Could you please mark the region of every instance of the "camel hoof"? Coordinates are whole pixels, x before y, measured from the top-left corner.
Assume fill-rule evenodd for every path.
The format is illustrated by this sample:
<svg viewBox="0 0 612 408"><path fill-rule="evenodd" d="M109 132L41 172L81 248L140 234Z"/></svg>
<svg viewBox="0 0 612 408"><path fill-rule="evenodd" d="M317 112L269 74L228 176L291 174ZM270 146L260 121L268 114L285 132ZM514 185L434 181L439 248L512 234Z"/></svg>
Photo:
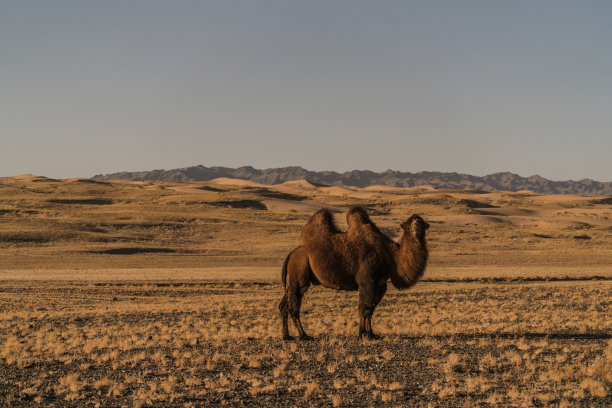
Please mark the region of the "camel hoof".
<svg viewBox="0 0 612 408"><path fill-rule="evenodd" d="M283 340L286 341L290 341L294 340L294 337L290 335L286 334L287 335L283 335Z"/></svg>
<svg viewBox="0 0 612 408"><path fill-rule="evenodd" d="M373 333L361 332L360 331L358 338L360 340L361 340L365 337L367 337L368 340L379 340L383 337Z"/></svg>
<svg viewBox="0 0 612 408"><path fill-rule="evenodd" d="M309 341L315 340L314 339L314 338L306 334L304 334L300 336L300 340Z"/></svg>

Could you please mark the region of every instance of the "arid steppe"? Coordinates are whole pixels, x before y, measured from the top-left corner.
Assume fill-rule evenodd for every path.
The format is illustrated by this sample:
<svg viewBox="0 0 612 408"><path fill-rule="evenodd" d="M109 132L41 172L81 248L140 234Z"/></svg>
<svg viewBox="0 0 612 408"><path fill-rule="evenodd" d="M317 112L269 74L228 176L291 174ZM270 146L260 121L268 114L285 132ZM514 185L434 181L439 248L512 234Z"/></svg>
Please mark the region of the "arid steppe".
<svg viewBox="0 0 612 408"><path fill-rule="evenodd" d="M612 196L540 195L530 192L491 192L383 187L327 187L300 181L271 186L231 179L194 183L131 181L56 180L27 175L0 179L0 405L15 406L415 406L516 406L605 407L612 403ZM278 306L282 293L279 270L287 253L297 245L300 230L313 212L325 206L334 212L338 226L345 227L344 213L353 204L363 205L383 232L398 239L400 223L416 212L432 225L426 234L431 258L423 279L407 292L390 288L374 316L375 331L384 337L380 340L357 340L357 295L313 286L305 295L302 320L315 341L282 342Z"/></svg>

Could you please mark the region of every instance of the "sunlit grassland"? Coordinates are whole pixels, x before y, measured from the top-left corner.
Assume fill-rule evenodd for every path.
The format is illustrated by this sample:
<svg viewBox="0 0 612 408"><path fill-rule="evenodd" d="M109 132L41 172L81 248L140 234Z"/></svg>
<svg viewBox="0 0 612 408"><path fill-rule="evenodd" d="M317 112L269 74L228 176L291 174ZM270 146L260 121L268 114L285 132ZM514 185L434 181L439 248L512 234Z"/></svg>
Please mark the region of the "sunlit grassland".
<svg viewBox="0 0 612 408"><path fill-rule="evenodd" d="M0 405L17 406L315 406L612 406L612 267L612 211L609 198L423 189L369 190L221 185L214 183L51 181L47 179L0 178ZM301 227L311 214L298 205L335 207L337 224L344 228L343 211L355 203L366 207L383 232L397 238L399 223L415 211L431 223L429 233L430 263L422 281L405 293L391 288L374 315L373 324L382 341L357 341L357 294L313 287L304 296L303 321L315 342L282 342L277 305L281 298L280 267L287 253L296 246Z"/></svg>
<svg viewBox="0 0 612 408"><path fill-rule="evenodd" d="M422 283L409 292L389 291L375 316L374 325L384 339L377 341L357 341L356 294L315 288L306 295L304 321L316 341L286 343L280 340L278 315L279 285L271 282L228 282L210 280L174 282L23 282L1 282L0 343L1 396L7 404L41 403L79 406L85 401L107 405L228 405L273 404L341 406L399 405L434 406L463 404L513 406L553 405L568 406L605 406L611 402L612 322L608 317L612 294L611 282L453 283Z"/></svg>

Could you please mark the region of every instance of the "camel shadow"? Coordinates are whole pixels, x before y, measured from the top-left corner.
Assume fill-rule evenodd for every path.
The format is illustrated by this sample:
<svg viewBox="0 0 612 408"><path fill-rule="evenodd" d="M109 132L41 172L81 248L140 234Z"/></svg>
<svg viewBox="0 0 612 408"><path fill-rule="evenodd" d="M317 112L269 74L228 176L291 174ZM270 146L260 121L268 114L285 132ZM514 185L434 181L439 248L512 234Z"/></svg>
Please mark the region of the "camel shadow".
<svg viewBox="0 0 612 408"><path fill-rule="evenodd" d="M295 342L308 344L329 342L331 338L337 338L350 343L353 341L375 344L381 342L394 342L397 340L416 343L421 340L458 341L465 341L485 339L491 340L508 339L515 340L522 338L529 340L545 339L554 340L583 341L603 341L612 339L612 333L602 332L581 333L561 332L533 332L513 333L501 332L499 333L464 333L429 335L404 335L388 334L382 333L378 339L359 338L357 334L353 335L335 335L327 333L305 339L301 339L297 337L289 339L279 339L284 343L291 342Z"/></svg>
<svg viewBox="0 0 612 408"><path fill-rule="evenodd" d="M590 340L592 341L612 339L612 333L597 331L598 332L584 333L558 332L533 332L511 333L504 332L492 333L461 333L449 334L412 336L408 335L397 335L397 338L404 340L410 340L433 339L441 340L450 339L466 340L483 339L516 339L520 338L533 339L577 340Z"/></svg>

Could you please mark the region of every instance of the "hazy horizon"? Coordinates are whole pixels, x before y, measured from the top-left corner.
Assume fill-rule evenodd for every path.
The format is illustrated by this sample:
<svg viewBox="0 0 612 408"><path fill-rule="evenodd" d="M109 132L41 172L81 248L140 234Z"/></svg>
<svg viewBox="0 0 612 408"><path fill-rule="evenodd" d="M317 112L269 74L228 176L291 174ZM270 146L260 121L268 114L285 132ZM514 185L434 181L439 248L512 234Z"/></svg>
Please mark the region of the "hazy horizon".
<svg viewBox="0 0 612 408"><path fill-rule="evenodd" d="M197 165L235 167L250 165L258 169L297 166L314 171L386 170L454 172L479 176L506 171L528 177L537 174L553 181L590 179L612 181L612 103L611 2L595 1L488 2L484 1L391 2L339 1L334 2L226 1L180 2L144 1L119 2L29 1L0 4L0 126L3 144L0 150L0 177L30 173L56 178L86 177L115 172L181 168Z"/></svg>

